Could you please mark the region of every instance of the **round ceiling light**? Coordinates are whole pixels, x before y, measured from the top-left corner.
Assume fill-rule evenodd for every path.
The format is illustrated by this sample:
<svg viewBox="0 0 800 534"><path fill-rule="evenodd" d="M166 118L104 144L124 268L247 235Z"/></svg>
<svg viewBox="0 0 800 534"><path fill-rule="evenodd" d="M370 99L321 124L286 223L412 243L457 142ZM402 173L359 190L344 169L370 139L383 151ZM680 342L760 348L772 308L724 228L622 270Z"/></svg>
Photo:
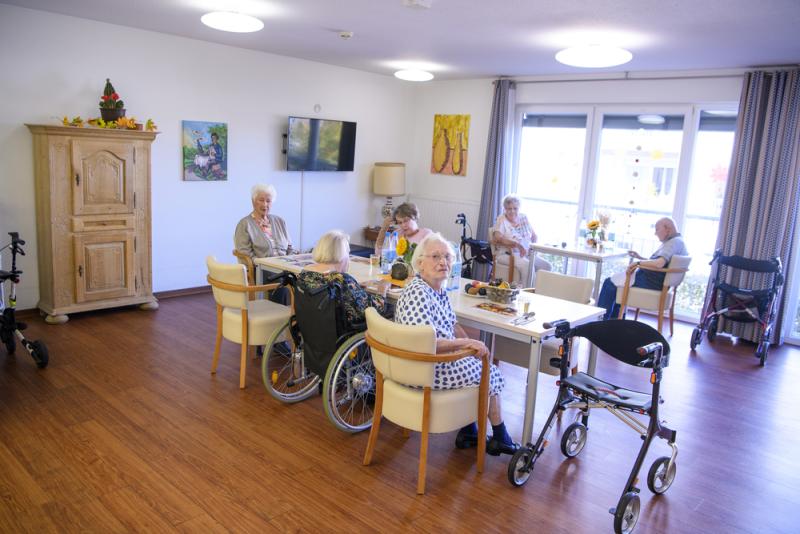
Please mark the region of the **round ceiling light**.
<svg viewBox="0 0 800 534"><path fill-rule="evenodd" d="M260 31L264 26L263 21L251 16L234 12L219 12L211 12L206 14L201 17L201 22L211 28L223 31L239 33L246 33Z"/></svg>
<svg viewBox="0 0 800 534"><path fill-rule="evenodd" d="M411 81L428 81L434 78L434 75L431 73L426 71L413 69L407 69L403 70L395 71L394 76L402 80Z"/></svg>
<svg viewBox="0 0 800 534"><path fill-rule="evenodd" d="M585 68L599 68L617 66L630 62L633 56L631 52L622 48L606 45L583 45L568 48L560 51L555 55L555 59L561 63L570 66Z"/></svg>
<svg viewBox="0 0 800 534"><path fill-rule="evenodd" d="M642 114L637 116L637 121L642 124L651 125L661 125L665 123L665 117L661 115L655 114Z"/></svg>

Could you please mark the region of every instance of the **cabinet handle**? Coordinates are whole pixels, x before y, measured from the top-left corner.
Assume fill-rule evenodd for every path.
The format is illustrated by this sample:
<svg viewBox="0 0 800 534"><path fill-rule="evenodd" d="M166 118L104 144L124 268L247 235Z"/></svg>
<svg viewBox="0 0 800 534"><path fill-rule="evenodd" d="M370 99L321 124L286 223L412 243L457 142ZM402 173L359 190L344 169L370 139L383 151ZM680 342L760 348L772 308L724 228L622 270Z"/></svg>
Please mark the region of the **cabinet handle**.
<svg viewBox="0 0 800 534"><path fill-rule="evenodd" d="M83 274L83 270L82 266L79 266L78 269L78 273L81 278Z"/></svg>
<svg viewBox="0 0 800 534"><path fill-rule="evenodd" d="M76 173L75 176L76 186L79 186L80 182L80 177L78 173Z"/></svg>

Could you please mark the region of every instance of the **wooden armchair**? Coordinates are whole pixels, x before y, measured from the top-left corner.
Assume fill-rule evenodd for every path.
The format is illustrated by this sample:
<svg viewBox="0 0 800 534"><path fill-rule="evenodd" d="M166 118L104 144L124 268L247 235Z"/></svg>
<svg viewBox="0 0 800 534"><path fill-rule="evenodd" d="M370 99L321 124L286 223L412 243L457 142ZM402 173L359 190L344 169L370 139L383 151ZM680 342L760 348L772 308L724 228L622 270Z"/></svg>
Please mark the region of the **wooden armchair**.
<svg viewBox="0 0 800 534"><path fill-rule="evenodd" d="M249 285L256 285L255 274L255 267L251 257L250 256L239 251L235 249L232 252L237 259L238 263L245 265L247 272L247 279ZM251 301L254 296L254 294L251 295Z"/></svg>
<svg viewBox="0 0 800 534"><path fill-rule="evenodd" d="M691 261L691 256L673 255L668 268L655 268L638 265L638 269L643 269L649 271L666 273L662 289L648 289L637 287L631 287L632 280L636 269L627 273L623 292L617 291L616 301L620 306L619 318L623 319L627 307L636 308L635 319L638 320L640 308L657 312L658 319L658 332L662 330L665 309L669 307L670 337L674 332L674 308L678 286L682 283Z"/></svg>
<svg viewBox="0 0 800 534"><path fill-rule="evenodd" d="M424 494L429 433L441 433L453 431L475 421L478 425L478 436L485 436L487 423L489 380L489 364L488 355L482 358L482 373L479 387L468 387L457 389L433 390L434 370L436 363L454 361L470 355L474 355L476 351L460 351L451 353L435 354L436 342L434 329L427 325L401 325L385 319L373 308L367 308L366 312L367 330L366 339L371 348L372 360L375 367L376 393L372 426L363 462L365 466L370 465L381 422L382 416L405 429L421 432L417 493ZM477 445L477 469L480 474L484 467L486 440L479 439Z"/></svg>

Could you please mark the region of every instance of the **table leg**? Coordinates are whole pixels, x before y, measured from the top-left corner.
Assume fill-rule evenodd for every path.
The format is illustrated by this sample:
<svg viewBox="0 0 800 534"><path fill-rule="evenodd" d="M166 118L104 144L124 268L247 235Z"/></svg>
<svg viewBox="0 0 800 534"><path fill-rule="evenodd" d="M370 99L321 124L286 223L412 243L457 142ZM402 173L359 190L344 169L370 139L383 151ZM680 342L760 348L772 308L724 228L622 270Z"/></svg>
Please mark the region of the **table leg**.
<svg viewBox="0 0 800 534"><path fill-rule="evenodd" d="M596 305L599 294L601 281L602 269L602 261L598 261L595 265L595 281L592 296Z"/></svg>
<svg viewBox="0 0 800 534"><path fill-rule="evenodd" d="M533 287L533 281L535 270L535 262L537 253L534 249L529 249L528 257L529 263L528 273L527 275L526 284L527 285L523 286L528 288Z"/></svg>
<svg viewBox="0 0 800 534"><path fill-rule="evenodd" d="M524 444L531 443L532 439L532 433L535 411L536 399L539 374L540 360L542 349L542 343L538 340L532 340L530 347L530 356L528 368L526 395L526 404L521 442Z"/></svg>

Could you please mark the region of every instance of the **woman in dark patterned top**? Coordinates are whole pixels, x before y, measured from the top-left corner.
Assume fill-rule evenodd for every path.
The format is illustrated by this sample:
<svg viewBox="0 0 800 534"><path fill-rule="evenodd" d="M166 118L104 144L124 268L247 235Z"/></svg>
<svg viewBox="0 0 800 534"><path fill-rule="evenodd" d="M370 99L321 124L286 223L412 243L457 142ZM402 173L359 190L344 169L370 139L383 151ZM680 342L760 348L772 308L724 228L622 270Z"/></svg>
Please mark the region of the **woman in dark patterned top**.
<svg viewBox="0 0 800 534"><path fill-rule="evenodd" d="M437 353L474 349L479 357L490 352L482 341L469 338L456 320L445 286L454 257L452 246L439 233L433 233L421 240L414 253L411 263L418 275L405 288L396 307L395 321L402 324L415 325L430 325L434 330L437 338L436 349ZM509 436L503 421L499 394L504 386L504 380L498 367L491 364L489 392L489 418L494 434L487 444L487 453L494 455L514 453L519 447ZM481 360L471 355L456 361L437 363L434 372L434 389L455 389L479 385L482 367ZM457 446L477 444L477 424L473 423L461 429L456 441Z"/></svg>
<svg viewBox="0 0 800 534"><path fill-rule="evenodd" d="M386 312L386 305L383 297L366 292L351 275L346 273L349 265L349 238L347 234L337 230L327 232L321 237L314 248L312 257L315 263L305 268L298 277L298 283L310 290L325 286L332 282L337 283L341 288L342 307L347 324L361 323L365 321L364 310L371 306L376 308L384 316Z"/></svg>

